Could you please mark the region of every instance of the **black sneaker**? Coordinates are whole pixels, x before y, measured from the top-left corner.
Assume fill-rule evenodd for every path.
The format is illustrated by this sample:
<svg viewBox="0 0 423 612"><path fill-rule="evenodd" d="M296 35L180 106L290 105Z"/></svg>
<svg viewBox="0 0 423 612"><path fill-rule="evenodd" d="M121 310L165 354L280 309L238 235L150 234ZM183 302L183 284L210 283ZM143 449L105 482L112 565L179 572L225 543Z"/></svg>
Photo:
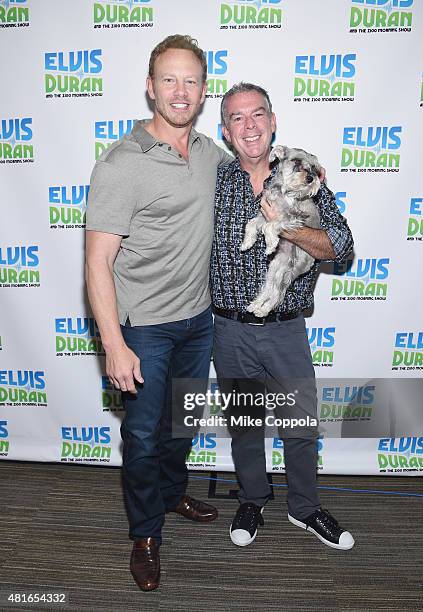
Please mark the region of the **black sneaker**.
<svg viewBox="0 0 423 612"><path fill-rule="evenodd" d="M230 537L233 543L239 546L246 546L252 543L256 537L258 525L264 525L264 521L262 515L263 507L260 507L253 503L246 502L240 505L230 527Z"/></svg>
<svg viewBox="0 0 423 612"><path fill-rule="evenodd" d="M288 514L289 521L295 525L311 532L319 538L325 544L336 549L347 550L351 549L354 545L354 540L351 534L340 526L338 522L327 510L319 509L302 521L295 518Z"/></svg>

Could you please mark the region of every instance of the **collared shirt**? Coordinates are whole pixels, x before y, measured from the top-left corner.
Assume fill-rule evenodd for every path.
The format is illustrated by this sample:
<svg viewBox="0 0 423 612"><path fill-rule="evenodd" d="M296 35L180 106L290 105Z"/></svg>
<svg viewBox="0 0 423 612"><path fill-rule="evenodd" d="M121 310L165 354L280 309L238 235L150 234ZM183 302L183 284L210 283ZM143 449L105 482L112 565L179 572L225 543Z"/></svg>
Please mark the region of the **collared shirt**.
<svg viewBox="0 0 423 612"><path fill-rule="evenodd" d="M140 120L135 125L131 133L115 143L105 151L97 162L92 173L87 212L87 230L116 234L123 237L114 266L114 274L119 320L123 325L128 317L132 325L151 325L191 318L210 306L209 281L209 264L213 231L213 203L218 165L233 160L209 138L192 129L189 138L189 160L185 160L182 155L167 143L159 142L145 130Z"/></svg>
<svg viewBox="0 0 423 612"><path fill-rule="evenodd" d="M248 173L241 168L238 157L232 163L218 170L217 185L215 199L215 224L211 263L211 288L213 305L220 308L244 313L249 305L256 297L264 284L271 256L265 254L265 238L261 233L252 248L244 252L239 251L244 237L246 224L259 213L262 194L255 196ZM353 248L353 239L347 223L340 213L333 194L323 182L319 191L314 200L320 215L320 225L326 232L333 246L337 262L345 259ZM311 269L296 279L287 290L283 303L277 308L278 312L290 313L302 310L313 306L313 289L320 263L317 259ZM274 166L264 186L276 172L277 166Z"/></svg>

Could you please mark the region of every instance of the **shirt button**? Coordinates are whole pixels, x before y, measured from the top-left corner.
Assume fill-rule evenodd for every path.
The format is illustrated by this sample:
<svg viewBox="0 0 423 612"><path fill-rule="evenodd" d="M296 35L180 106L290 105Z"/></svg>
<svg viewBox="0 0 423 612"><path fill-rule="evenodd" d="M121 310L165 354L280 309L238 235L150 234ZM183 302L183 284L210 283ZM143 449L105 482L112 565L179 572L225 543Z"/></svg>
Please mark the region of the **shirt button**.
<svg viewBox="0 0 423 612"><path fill-rule="evenodd" d="M182 158L182 155L181 154L177 155L180 157L178 158Z"/></svg>
<svg viewBox="0 0 423 612"><path fill-rule="evenodd" d="M161 147L163 146L163 143L158 143L158 146Z"/></svg>
<svg viewBox="0 0 423 612"><path fill-rule="evenodd" d="M171 146L168 146L168 151L171 151L172 147L171 149Z"/></svg>

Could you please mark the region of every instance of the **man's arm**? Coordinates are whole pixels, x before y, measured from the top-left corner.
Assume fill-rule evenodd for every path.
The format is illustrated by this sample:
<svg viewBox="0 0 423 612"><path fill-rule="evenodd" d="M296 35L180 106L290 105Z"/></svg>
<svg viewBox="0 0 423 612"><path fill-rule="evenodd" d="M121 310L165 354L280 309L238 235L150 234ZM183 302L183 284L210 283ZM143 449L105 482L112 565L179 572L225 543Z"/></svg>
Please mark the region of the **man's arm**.
<svg viewBox="0 0 423 612"><path fill-rule="evenodd" d="M117 310L116 293L113 275L113 265L120 247L122 236L95 231L86 231L86 281L89 299L100 333L102 341L106 354L106 372L109 378L116 388L136 394L134 379L140 383L144 383L140 369L140 361L133 351L126 346L122 335Z"/></svg>
<svg viewBox="0 0 423 612"><path fill-rule="evenodd" d="M230 163L234 160L234 157L226 152L223 148L217 145L212 141L215 146L217 150L218 156L218 167L221 167L226 165Z"/></svg>
<svg viewBox="0 0 423 612"><path fill-rule="evenodd" d="M339 211L334 195L323 182L315 200L320 216L320 224L322 229L304 227L291 232L282 232L281 236L289 240L311 255L314 259L344 261L353 249L353 238L346 220ZM265 220L270 221L277 217L271 206L266 201L262 200L261 206Z"/></svg>
<svg viewBox="0 0 423 612"><path fill-rule="evenodd" d="M324 260L334 260L336 256L333 246L325 230L306 227L290 232L282 231L280 235L298 246L309 254L315 259Z"/></svg>
<svg viewBox="0 0 423 612"><path fill-rule="evenodd" d="M347 221L340 212L336 202L336 198L333 192L329 189L325 183L322 183L319 191L317 195L314 199L320 215L320 226L325 232L332 246L333 250L335 256L329 259L339 262L346 260L353 250L354 243L352 234Z"/></svg>

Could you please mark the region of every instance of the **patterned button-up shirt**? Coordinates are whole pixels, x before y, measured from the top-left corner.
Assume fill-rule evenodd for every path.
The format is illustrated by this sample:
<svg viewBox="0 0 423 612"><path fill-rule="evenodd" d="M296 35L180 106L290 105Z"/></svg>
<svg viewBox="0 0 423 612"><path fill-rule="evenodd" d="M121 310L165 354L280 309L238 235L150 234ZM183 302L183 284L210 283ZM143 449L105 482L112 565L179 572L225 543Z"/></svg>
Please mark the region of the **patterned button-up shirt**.
<svg viewBox="0 0 423 612"><path fill-rule="evenodd" d="M262 233L251 249L244 252L240 251L247 222L256 216L260 209L261 193L255 197L248 173L241 168L238 157L233 162L218 169L215 203L215 216L214 237L211 260L211 291L213 305L218 308L241 312L245 312L264 284L270 258L265 253L265 242ZM352 252L353 240L347 222L340 213L333 194L323 182L319 191L314 199L319 211L321 228L325 230L333 246L337 262L344 260ZM311 269L293 281L286 293L283 303L277 308L278 312L288 313L310 308L313 304L313 292L320 261L316 260ZM276 171L275 165L265 183L269 181Z"/></svg>

